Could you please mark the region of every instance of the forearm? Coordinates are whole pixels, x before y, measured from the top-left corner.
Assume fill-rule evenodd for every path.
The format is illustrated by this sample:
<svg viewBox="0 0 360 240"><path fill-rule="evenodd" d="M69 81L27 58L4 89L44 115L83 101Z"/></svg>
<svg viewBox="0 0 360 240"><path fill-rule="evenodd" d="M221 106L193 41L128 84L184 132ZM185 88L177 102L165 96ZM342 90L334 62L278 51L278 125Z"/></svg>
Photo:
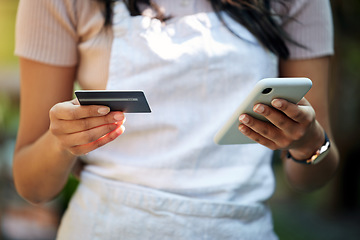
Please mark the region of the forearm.
<svg viewBox="0 0 360 240"><path fill-rule="evenodd" d="M76 161L76 157L68 152L60 148L54 136L48 131L36 141L19 149L16 149L14 156L13 171L15 184L19 194L27 200L33 203L42 203L51 200L60 192L67 181L70 172Z"/></svg>
<svg viewBox="0 0 360 240"><path fill-rule="evenodd" d="M329 152L325 158L317 164L313 165L309 165L296 162L286 157L286 151L282 155L286 176L291 186L298 190L303 191L309 191L317 189L325 185L333 177L337 170L339 163L339 153L334 143L330 148Z"/></svg>
<svg viewBox="0 0 360 240"><path fill-rule="evenodd" d="M305 145L309 145L297 150L299 151L290 150L293 157L300 160L302 159L306 159L323 143L321 139L324 139L324 130L330 138L331 147L327 156L322 161L315 165L305 165L286 158L286 154L283 154L283 162L286 175L290 183L296 188L302 190L312 190L324 185L331 179L336 171L339 164L339 154L335 142L333 141L329 114L328 93L328 85L330 62L330 57L322 57L324 58L319 58L300 60L292 60L286 61L282 60L280 64L280 76L308 76L313 82L313 87L306 96L316 113L316 118L315 131L310 131L313 135L308 137ZM322 138L319 140L319 135ZM313 146L311 151L311 145Z"/></svg>

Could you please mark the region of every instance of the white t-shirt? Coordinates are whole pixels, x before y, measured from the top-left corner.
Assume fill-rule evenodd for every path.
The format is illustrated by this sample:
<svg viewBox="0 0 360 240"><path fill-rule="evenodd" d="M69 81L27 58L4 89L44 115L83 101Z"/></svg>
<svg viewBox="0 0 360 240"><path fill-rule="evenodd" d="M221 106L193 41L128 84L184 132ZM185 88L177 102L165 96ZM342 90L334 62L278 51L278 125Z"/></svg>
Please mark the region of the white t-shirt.
<svg viewBox="0 0 360 240"><path fill-rule="evenodd" d="M96 89L105 88L108 76L109 57L113 38L111 29L108 31L103 28L104 21L101 7L97 1L87 0L20 0L17 17L16 38L16 55L49 64L61 66L71 66L78 65L78 81L84 89ZM288 45L291 59L304 59L333 54L333 32L329 0L296 0L288 7L288 11L283 7L275 6L275 11L282 15L287 14L288 18L282 20L282 26L294 40L306 46L307 50L291 44ZM157 0L156 2L165 9L170 16L181 16L204 11L212 11L207 0L188 0L184 1L176 0L169 1L163 0Z"/></svg>

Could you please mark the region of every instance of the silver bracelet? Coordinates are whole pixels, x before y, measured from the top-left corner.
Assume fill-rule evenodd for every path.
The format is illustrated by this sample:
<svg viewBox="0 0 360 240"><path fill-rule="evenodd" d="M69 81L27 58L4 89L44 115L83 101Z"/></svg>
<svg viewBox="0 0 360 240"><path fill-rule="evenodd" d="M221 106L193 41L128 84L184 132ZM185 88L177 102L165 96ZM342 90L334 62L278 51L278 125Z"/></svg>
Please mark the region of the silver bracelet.
<svg viewBox="0 0 360 240"><path fill-rule="evenodd" d="M291 159L298 163L311 165L309 164L316 164L320 162L329 152L330 148L330 141L325 131L325 141L323 145L308 159L302 160L295 159L290 153L291 152L287 151L287 158Z"/></svg>

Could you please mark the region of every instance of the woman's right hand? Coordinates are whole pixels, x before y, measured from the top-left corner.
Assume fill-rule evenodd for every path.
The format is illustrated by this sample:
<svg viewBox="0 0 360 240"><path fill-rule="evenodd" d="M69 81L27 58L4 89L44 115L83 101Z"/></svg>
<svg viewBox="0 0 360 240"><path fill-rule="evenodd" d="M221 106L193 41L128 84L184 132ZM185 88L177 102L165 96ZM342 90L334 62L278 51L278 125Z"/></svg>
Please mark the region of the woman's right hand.
<svg viewBox="0 0 360 240"><path fill-rule="evenodd" d="M112 141L124 132L125 129L123 125L125 121L124 113L120 112L110 112L109 108L105 106L95 106L97 105L83 106L79 105L78 99L73 99L73 100L56 104L51 108L49 113L50 119L50 133L54 135L58 141L59 147L75 156L84 155Z"/></svg>

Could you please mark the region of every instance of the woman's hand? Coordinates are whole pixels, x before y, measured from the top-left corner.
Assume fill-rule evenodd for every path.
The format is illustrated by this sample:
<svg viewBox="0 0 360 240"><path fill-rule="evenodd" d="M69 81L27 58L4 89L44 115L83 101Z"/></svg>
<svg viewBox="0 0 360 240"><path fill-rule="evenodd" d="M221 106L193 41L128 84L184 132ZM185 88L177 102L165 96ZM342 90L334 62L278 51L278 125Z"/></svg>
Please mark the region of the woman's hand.
<svg viewBox="0 0 360 240"><path fill-rule="evenodd" d="M254 118L246 114L242 114L239 118L240 122L239 130L251 139L273 150L282 149L289 149L293 157L300 160L309 158L324 142L324 132L322 128L315 118L315 111L307 100L304 97L298 104L294 104L282 99L275 99L271 102L272 107L262 104L258 104L254 106L253 111L262 115L270 121L266 122Z"/></svg>
<svg viewBox="0 0 360 240"><path fill-rule="evenodd" d="M125 118L123 112L110 112L109 108L105 106L97 106L93 105L89 106L80 106L76 98L74 100L57 104L51 108L49 113L50 117L50 132L57 138L60 148L67 151L76 156L83 155L104 145L112 141L124 132L124 126Z"/></svg>

